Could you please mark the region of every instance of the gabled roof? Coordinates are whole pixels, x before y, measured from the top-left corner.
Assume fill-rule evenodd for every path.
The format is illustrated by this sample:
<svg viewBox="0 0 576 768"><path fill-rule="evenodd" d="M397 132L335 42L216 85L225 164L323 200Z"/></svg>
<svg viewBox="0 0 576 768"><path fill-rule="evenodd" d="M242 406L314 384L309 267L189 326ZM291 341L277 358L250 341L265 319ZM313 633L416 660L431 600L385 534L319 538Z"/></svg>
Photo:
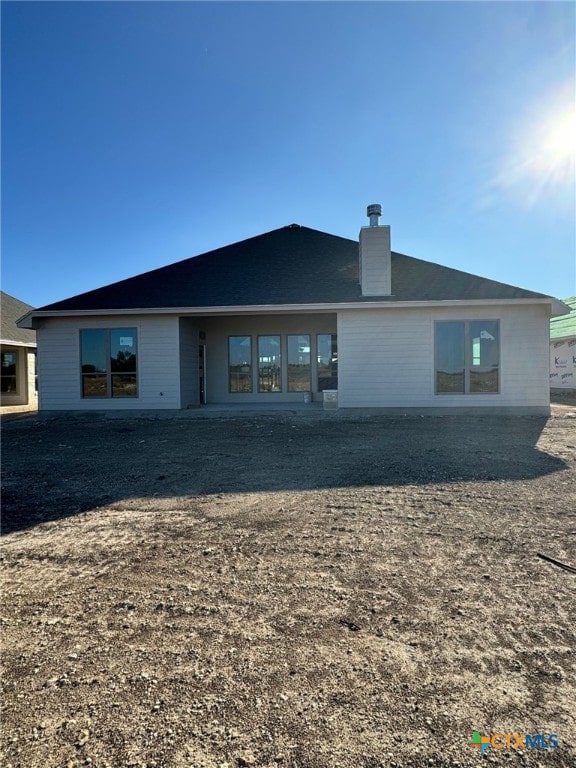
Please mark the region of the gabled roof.
<svg viewBox="0 0 576 768"><path fill-rule="evenodd" d="M550 335L551 339L563 338L571 336L576 336L576 297L572 297L563 300L563 303L571 307L571 311L570 314L551 319L550 324Z"/></svg>
<svg viewBox="0 0 576 768"><path fill-rule="evenodd" d="M28 312L33 309L33 307L0 290L0 308L1 322L0 337L3 342L13 342L19 345L36 346L36 331L21 328L16 325L16 321Z"/></svg>
<svg viewBox="0 0 576 768"><path fill-rule="evenodd" d="M362 297L359 283L358 242L294 224L221 248L40 308L49 311L190 307L207 307L364 302L417 301L548 298L540 294L397 253L392 253L392 297Z"/></svg>

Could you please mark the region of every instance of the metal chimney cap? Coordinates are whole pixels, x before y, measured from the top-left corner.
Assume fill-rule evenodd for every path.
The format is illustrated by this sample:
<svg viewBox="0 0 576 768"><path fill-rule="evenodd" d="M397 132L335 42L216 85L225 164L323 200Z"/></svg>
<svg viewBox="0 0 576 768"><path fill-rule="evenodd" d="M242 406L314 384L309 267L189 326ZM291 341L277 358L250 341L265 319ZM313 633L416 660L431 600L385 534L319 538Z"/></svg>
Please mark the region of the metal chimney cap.
<svg viewBox="0 0 576 768"><path fill-rule="evenodd" d="M382 208L380 204L371 204L367 206L367 215L369 218L370 223L370 227L379 227L379 218L382 213Z"/></svg>

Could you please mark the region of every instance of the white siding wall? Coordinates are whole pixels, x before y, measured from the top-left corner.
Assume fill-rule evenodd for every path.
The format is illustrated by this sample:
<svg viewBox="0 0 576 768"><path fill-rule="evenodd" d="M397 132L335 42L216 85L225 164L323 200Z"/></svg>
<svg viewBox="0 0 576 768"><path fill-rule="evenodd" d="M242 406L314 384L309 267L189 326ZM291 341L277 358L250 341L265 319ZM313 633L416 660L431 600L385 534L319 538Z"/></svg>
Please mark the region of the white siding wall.
<svg viewBox="0 0 576 768"><path fill-rule="evenodd" d="M549 407L548 372L549 316L547 307L540 305L519 306L422 309L346 310L338 312L339 381L339 407L388 407L415 408L476 407ZM500 319L500 393L491 395L436 395L434 377L434 321L459 319Z"/></svg>
<svg viewBox="0 0 576 768"><path fill-rule="evenodd" d="M55 318L43 321L37 333L40 392L39 405L42 410L103 410L180 408L180 382L178 316L112 316L103 318ZM116 328L120 327L136 327L138 332L138 398L81 398L79 328Z"/></svg>
<svg viewBox="0 0 576 768"><path fill-rule="evenodd" d="M181 317L179 321L180 345L180 381L181 403L183 408L198 406L200 402L199 371L199 328L197 318Z"/></svg>
<svg viewBox="0 0 576 768"><path fill-rule="evenodd" d="M549 403L549 328L548 307L544 305L424 309L375 309L339 311L337 325L339 356L339 407L419 408L436 407L547 407ZM182 407L181 390L190 396L190 376L197 377L190 365L180 366L181 347L190 353L190 333L180 337L181 326L178 316L145 315L98 318L55 318L43 321L37 335L41 410L175 409ZM456 319L500 319L500 393L492 395L435 395L434 390L434 321ZM318 333L336 332L335 315L311 315L198 319L198 328L206 332L208 402L286 402L302 400L301 393L288 393L284 384L282 393L236 395L228 393L227 342L229 335L253 335L255 363L257 334ZM138 333L138 398L85 399L81 397L79 328L137 327Z"/></svg>

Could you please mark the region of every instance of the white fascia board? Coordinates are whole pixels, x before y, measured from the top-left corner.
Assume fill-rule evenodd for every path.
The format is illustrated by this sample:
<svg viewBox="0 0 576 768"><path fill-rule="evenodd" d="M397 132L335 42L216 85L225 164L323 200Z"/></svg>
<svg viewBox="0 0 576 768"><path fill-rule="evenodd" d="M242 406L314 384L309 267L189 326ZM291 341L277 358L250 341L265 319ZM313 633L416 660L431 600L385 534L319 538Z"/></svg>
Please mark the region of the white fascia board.
<svg viewBox="0 0 576 768"><path fill-rule="evenodd" d="M36 348L37 344L34 342L23 342L6 339L0 339L0 344L10 346Z"/></svg>
<svg viewBox="0 0 576 768"><path fill-rule="evenodd" d="M555 299L545 297L530 299L493 299L471 300L415 301L354 302L305 304L244 305L193 307L172 307L116 309L52 311L33 310L18 321L17 326L24 328L34 328L33 321L37 319L45 319L61 317L127 316L140 315L216 316L231 314L235 315L315 313L331 313L344 310L389 309L430 307L434 308L453 307L523 305L545 304L552 307L553 312L556 304L563 315L567 306Z"/></svg>

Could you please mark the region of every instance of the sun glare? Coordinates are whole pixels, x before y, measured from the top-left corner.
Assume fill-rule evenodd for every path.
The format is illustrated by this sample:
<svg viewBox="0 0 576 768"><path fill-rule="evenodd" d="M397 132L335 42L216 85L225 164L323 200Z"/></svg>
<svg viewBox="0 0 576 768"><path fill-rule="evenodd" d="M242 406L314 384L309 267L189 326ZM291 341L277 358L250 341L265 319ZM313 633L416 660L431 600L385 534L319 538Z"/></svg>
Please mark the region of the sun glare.
<svg viewBox="0 0 576 768"><path fill-rule="evenodd" d="M500 171L491 184L494 189L505 190L530 207L540 200L554 196L558 199L571 200L576 178L576 106L573 99L565 92L559 97L542 100L523 116L519 116L517 129L507 156Z"/></svg>
<svg viewBox="0 0 576 768"><path fill-rule="evenodd" d="M543 145L543 152L549 159L553 163L561 163L567 160L573 160L576 156L576 114L573 110L559 117L554 125L550 127Z"/></svg>
<svg viewBox="0 0 576 768"><path fill-rule="evenodd" d="M546 119L534 127L530 139L524 148L524 161L526 168L531 174L535 174L547 183L556 183L573 179L575 171L576 151L576 110L571 107L552 114Z"/></svg>

